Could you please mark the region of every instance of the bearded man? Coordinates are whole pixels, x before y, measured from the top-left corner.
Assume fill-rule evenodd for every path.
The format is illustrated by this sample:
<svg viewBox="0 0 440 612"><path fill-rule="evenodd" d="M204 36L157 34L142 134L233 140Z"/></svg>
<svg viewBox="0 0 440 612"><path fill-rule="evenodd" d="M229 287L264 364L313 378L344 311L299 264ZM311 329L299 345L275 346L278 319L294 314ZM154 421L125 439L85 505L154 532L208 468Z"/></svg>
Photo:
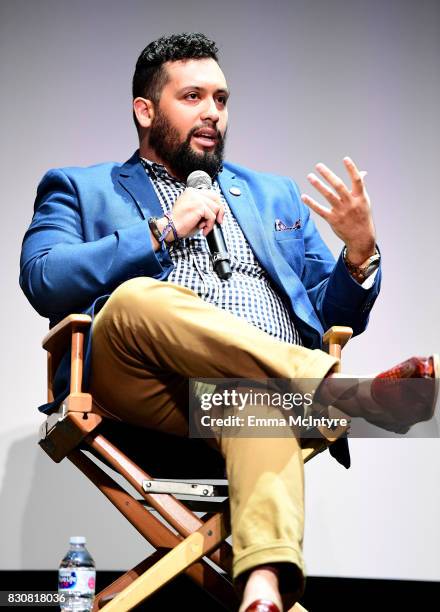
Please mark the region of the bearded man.
<svg viewBox="0 0 440 612"><path fill-rule="evenodd" d="M350 158L343 159L351 181L349 187L324 164L316 165L321 178L309 174L310 183L330 202L327 209L305 194L301 197L295 182L287 178L261 173L222 160L228 119L229 88L218 62L216 45L202 34L180 34L161 38L149 44L138 59L133 80L133 114L139 137L139 149L125 164L107 163L87 168L65 168L48 171L38 187L34 217L24 240L21 263L21 285L33 307L53 325L70 313L81 312L93 315L92 333L88 337L85 368L94 401L113 417L139 426L183 436L188 434L188 380L198 378L292 379L300 392L303 379L329 380L337 361L320 350L323 331L332 325L349 325L357 335L363 331L380 288L380 260L364 177ZM262 610L276 611L294 604L303 590L303 462L298 438L247 438L238 436L219 439L218 446L225 458L230 491L233 550L233 577L242 592L241 611ZM389 429L401 430L432 415L432 401L419 412L404 416L383 411L370 394L354 394L344 405L344 411L363 416ZM230 260L231 276L222 279L215 271L206 238L217 222L222 228ZM345 245L336 263L311 220L310 209L325 219ZM434 377L437 369L435 357L413 358L386 375ZM196 169L206 172L212 179L212 189L187 188L187 176ZM42 409L48 413L67 394L66 363L57 372L57 400ZM332 453L346 468L350 463L346 438L332 446ZM260 93L249 103L260 104L263 117L269 108Z"/></svg>

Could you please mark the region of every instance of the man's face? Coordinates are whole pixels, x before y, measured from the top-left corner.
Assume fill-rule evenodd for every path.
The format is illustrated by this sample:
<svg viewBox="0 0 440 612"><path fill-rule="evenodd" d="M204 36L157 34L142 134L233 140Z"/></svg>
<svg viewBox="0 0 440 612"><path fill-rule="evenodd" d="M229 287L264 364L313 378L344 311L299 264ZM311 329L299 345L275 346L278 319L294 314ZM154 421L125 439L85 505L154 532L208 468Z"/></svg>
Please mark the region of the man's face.
<svg viewBox="0 0 440 612"><path fill-rule="evenodd" d="M156 107L149 135L149 145L155 152L158 157L172 172L175 176L183 180L194 170L203 170L212 176L216 174L222 163L228 113L226 107L228 92L224 75L215 60L209 59L182 60L166 63L164 67L167 71L169 79L163 88L159 103Z"/></svg>

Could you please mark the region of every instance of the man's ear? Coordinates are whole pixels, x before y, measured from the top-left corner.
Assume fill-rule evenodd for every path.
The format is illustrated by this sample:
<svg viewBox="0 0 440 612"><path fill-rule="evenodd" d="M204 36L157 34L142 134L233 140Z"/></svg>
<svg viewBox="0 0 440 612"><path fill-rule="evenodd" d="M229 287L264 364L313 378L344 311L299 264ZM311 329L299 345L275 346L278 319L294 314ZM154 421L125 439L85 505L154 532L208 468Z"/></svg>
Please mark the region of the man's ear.
<svg viewBox="0 0 440 612"><path fill-rule="evenodd" d="M150 127L154 117L154 106L151 100L140 97L138 97L133 100L133 111L141 128L147 129Z"/></svg>

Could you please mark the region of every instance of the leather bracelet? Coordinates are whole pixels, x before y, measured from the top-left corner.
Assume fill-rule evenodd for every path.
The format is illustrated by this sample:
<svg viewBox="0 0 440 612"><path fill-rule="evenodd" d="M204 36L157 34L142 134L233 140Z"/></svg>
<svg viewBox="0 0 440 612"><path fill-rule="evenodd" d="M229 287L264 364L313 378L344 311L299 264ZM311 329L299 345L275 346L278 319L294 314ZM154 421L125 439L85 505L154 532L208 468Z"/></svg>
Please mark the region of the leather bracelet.
<svg viewBox="0 0 440 612"><path fill-rule="evenodd" d="M158 226L158 222L161 218L153 217L148 218L148 224L151 231L153 235L159 244L163 248L166 244L166 238L170 231L172 230L175 242L180 239L177 232L172 218L170 213L164 213L164 216L167 218L168 222L161 232Z"/></svg>
<svg viewBox="0 0 440 612"><path fill-rule="evenodd" d="M158 218L156 217L150 217L148 220L148 224L151 231L154 237L160 245L160 241L161 233L159 229L157 224Z"/></svg>

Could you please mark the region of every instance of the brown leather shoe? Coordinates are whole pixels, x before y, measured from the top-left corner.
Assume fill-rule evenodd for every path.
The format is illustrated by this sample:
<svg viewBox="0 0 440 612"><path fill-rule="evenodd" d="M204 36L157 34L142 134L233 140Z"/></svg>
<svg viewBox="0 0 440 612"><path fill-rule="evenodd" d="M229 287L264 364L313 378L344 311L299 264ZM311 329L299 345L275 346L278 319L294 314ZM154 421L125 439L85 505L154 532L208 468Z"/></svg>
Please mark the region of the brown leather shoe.
<svg viewBox="0 0 440 612"><path fill-rule="evenodd" d="M258 599L251 604L247 607L245 612L281 612L276 604L269 600L262 599Z"/></svg>
<svg viewBox="0 0 440 612"><path fill-rule="evenodd" d="M376 376L371 384L371 395L373 399L382 409L376 413L372 411L365 418L370 422L386 429L400 433L406 433L413 424L429 420L433 416L438 393L440 370L438 354L427 357L413 357Z"/></svg>

